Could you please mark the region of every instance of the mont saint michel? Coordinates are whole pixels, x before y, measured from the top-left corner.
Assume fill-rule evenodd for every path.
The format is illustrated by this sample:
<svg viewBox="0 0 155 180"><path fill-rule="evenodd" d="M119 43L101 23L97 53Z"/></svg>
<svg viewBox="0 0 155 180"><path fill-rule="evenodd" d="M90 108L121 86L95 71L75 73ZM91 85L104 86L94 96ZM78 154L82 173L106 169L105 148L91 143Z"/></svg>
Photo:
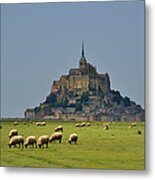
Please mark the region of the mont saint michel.
<svg viewBox="0 0 155 180"><path fill-rule="evenodd" d="M52 84L50 93L46 98L44 102L40 103L40 105L36 107L26 109L25 114L25 118L32 119L71 120L88 121L92 120L99 121L144 121L145 115L144 109L139 105L138 105L127 96L123 97L119 91L111 89L110 77L108 73L99 73L96 67L89 63L85 55L84 42L82 45L81 56L79 60L79 67L73 68L70 69L67 75L61 75L60 80L54 80Z"/></svg>

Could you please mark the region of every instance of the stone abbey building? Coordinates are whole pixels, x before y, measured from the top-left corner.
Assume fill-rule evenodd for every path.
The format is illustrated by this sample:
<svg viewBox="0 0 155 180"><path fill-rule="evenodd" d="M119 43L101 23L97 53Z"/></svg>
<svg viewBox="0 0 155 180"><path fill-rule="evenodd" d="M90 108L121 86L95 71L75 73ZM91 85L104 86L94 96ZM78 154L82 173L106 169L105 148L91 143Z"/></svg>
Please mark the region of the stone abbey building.
<svg viewBox="0 0 155 180"><path fill-rule="evenodd" d="M91 120L106 121L144 121L145 114L143 108L139 105L132 101L127 97L122 97L119 91L111 90L110 85L110 78L107 72L102 74L97 72L96 67L87 62L84 51L84 45L82 42L82 51L81 56L79 62L79 67L70 69L68 75L62 75L59 80L55 80L52 85L50 94L46 98L45 102L39 104L39 106L32 109L27 109L25 112L25 118L32 119L38 119L69 120L76 120L87 121Z"/></svg>
<svg viewBox="0 0 155 180"><path fill-rule="evenodd" d="M90 87L98 91L100 89L104 91L105 92L109 92L110 90L110 81L109 76L106 72L106 74L98 74L97 70L96 72L96 67L95 67L88 63L85 57L84 52L84 47L82 43L82 53L81 57L79 61L79 67L77 68L73 68L69 70L69 74L67 75L62 75L59 81L54 81L52 87L51 92L56 92L56 93L60 91L65 91L65 89L68 89L72 91L76 91L77 93L81 93L85 91L89 91L89 89Z"/></svg>

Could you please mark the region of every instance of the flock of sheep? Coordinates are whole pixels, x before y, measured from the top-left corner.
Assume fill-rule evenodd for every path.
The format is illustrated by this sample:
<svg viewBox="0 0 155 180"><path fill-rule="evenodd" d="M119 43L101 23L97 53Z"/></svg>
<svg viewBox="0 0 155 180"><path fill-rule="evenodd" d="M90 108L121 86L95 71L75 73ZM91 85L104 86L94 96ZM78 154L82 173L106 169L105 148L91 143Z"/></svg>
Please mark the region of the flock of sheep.
<svg viewBox="0 0 155 180"><path fill-rule="evenodd" d="M24 142L24 137L22 135L18 135L18 131L19 130L15 129L10 130L9 135L10 140L8 146L9 144L9 148L13 147L11 146L17 147L17 145L22 148L27 148L29 146L35 147L44 148L45 145L47 149L48 148L48 144L54 141L59 141L57 142L61 143L63 134L62 135L63 130L63 126L57 126L54 131L55 131L49 138L49 135L43 135L38 138L38 139L34 136L31 135L31 136L26 137L25 141ZM78 139L78 135L75 133L71 133L68 139L68 143L71 144L74 142L76 144ZM45 124L41 122L43 127ZM37 122L36 125L38 126Z"/></svg>
<svg viewBox="0 0 155 180"><path fill-rule="evenodd" d="M59 125L54 129L54 133L51 136L47 135L43 135L38 138L38 139L34 136L31 135L31 136L26 137L25 141L24 138L22 135L18 135L18 131L19 130L15 129L10 130L9 135L10 140L8 145L10 149L13 145L15 148L18 144L19 147L26 148L29 146L35 147L44 148L45 145L47 149L48 148L48 144L54 142L52 141L57 141L60 143L62 142L63 130L63 126ZM73 141L76 145L78 139L78 135L75 133L71 133L68 139L68 143L71 144L72 144ZM74 127L79 128L83 127L87 126L87 127L91 125L89 122L82 122L74 125L76 126ZM103 125L103 130L109 130L109 122L104 122ZM46 122L36 122L36 126L46 126ZM132 128L136 126L137 125L136 122L134 122L127 128ZM141 135L142 133L141 131L137 131L137 134ZM18 125L18 122L14 122L14 125Z"/></svg>

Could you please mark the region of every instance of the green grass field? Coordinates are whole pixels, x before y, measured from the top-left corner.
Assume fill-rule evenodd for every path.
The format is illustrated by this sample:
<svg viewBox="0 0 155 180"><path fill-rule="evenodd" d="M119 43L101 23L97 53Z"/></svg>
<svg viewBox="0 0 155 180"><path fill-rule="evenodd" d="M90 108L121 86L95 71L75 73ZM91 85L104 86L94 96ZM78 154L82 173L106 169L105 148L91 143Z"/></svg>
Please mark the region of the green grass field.
<svg viewBox="0 0 155 180"><path fill-rule="evenodd" d="M109 169L144 170L145 167L144 162L144 123L137 123L137 126L131 129L127 128L132 122L111 122L108 131L103 130L103 122L91 122L91 126L89 127L76 128L75 126L76 122L54 121L47 121L46 124L48 125L41 127L29 122L25 125L21 121L18 126L13 126L13 122L8 122L4 121L6 122L1 122L2 129L0 129L1 137L1 166L10 167L38 167L45 168L43 167L52 168L82 168L105 169ZM13 148L9 149L8 145L9 139L8 134L11 128L17 128L20 135L23 135L25 139L28 135L35 135L37 138L41 135L46 134L50 135L54 132L54 128L58 125L63 125L64 129L62 143L50 143L48 149L31 148L25 149ZM72 144L73 145L68 144L68 138L70 134L74 132L78 134L79 139L76 145ZM138 136L137 132L139 130L143 133Z"/></svg>

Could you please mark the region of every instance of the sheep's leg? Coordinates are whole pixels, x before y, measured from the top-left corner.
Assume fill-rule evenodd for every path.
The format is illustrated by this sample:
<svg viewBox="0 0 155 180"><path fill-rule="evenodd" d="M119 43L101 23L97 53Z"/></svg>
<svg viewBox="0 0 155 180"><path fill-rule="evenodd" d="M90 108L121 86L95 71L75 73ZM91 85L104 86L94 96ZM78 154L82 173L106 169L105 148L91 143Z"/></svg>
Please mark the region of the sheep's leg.
<svg viewBox="0 0 155 180"><path fill-rule="evenodd" d="M46 143L46 148L48 148L48 143Z"/></svg>
<svg viewBox="0 0 155 180"><path fill-rule="evenodd" d="M59 143L61 143L61 139L60 138Z"/></svg>
<svg viewBox="0 0 155 180"><path fill-rule="evenodd" d="M15 149L17 147L15 143L14 146Z"/></svg>

